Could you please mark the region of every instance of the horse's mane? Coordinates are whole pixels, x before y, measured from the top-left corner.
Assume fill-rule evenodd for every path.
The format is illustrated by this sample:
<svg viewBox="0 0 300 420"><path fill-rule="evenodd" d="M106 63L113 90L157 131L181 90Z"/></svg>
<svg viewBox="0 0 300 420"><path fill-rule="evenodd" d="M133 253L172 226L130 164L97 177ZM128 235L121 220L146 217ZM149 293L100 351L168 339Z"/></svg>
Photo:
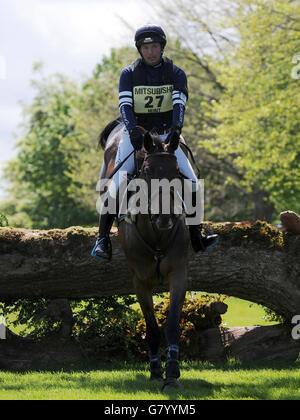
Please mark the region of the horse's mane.
<svg viewBox="0 0 300 420"><path fill-rule="evenodd" d="M108 137L110 134L122 121L121 117L120 116L114 120L107 125L100 134L99 139L99 144L98 142L99 147L101 146L103 150L105 150L106 144Z"/></svg>

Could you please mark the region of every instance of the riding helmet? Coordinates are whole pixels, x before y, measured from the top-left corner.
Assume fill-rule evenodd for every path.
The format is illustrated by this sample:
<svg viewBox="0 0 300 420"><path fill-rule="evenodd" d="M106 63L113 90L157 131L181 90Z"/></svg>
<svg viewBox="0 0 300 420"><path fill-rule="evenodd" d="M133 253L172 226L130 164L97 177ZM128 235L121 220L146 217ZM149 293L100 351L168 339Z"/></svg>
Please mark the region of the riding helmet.
<svg viewBox="0 0 300 420"><path fill-rule="evenodd" d="M160 26L153 25L149 25L140 28L136 31L135 38L135 44L138 50L139 50L142 45L145 44L149 43L158 42L162 45L162 49L163 51L167 43L166 35L164 31Z"/></svg>

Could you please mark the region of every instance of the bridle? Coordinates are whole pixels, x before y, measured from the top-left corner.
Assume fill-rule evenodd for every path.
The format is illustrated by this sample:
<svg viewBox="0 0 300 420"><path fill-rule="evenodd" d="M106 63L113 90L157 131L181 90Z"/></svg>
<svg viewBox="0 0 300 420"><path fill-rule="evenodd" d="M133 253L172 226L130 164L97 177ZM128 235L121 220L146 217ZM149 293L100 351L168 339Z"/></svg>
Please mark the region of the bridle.
<svg viewBox="0 0 300 420"><path fill-rule="evenodd" d="M177 159L175 155L171 153L167 152L157 152L152 154L148 154L145 158L141 169L141 178L145 180L148 186L150 183L152 178L149 172L150 172L151 164L151 160L160 157L164 159L168 159L173 160L176 165L176 177L174 177L174 179L178 177L179 179L180 175L179 168L178 169ZM150 217L151 222L153 223L153 215L151 211L151 197L148 197L148 213ZM174 200L174 192L170 191L171 195Z"/></svg>
<svg viewBox="0 0 300 420"><path fill-rule="evenodd" d="M158 247L154 248L146 241L140 232L138 228L137 223L133 223L134 228L137 236L144 245L153 256L157 264L156 269L157 275L160 279L160 266L161 262L166 255L177 233L181 219L178 215L174 215L176 218L176 222L172 225L170 236L169 235L167 246L163 249ZM150 163L151 159L158 156L160 157L173 159L177 162L176 155L166 152L157 152L155 153L147 155L144 160L141 168L139 177L145 180L149 186L149 184L152 178L149 174ZM151 212L151 208L150 197L148 197L148 212L153 231L157 231L153 218L153 214ZM179 178L179 169L177 164L178 174Z"/></svg>

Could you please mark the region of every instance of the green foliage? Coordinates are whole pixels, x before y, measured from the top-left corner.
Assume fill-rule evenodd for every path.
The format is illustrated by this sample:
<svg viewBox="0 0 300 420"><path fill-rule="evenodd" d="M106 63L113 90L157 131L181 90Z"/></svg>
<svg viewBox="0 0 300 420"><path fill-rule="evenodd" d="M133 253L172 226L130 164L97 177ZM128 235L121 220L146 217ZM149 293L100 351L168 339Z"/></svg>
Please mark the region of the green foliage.
<svg viewBox="0 0 300 420"><path fill-rule="evenodd" d="M294 67L293 58L300 53L299 30L300 15L298 2L279 0L232 0L226 3L230 8L230 18L222 9L214 10L213 19L204 19L202 2L176 0L174 8L162 3L161 14L170 25L173 35L176 24L187 29L170 38L165 53L187 72L190 93L183 134L194 151L205 179L206 219L223 220L276 219L274 212L290 209L299 212L300 175L299 140L299 81L292 77ZM1 205L1 211L6 214L12 226L35 228L63 228L72 225L97 225L95 205L97 199L96 186L104 152L97 150L98 133L118 114L118 84L121 70L138 56L133 47L114 49L96 65L91 76L75 82L62 75L55 75L35 81L36 95L32 104L24 108L24 132L17 144L18 156L6 166L5 177L10 183L9 197ZM42 71L38 62L35 71Z"/></svg>
<svg viewBox="0 0 300 420"><path fill-rule="evenodd" d="M87 356L114 359L147 357L148 347L145 339L146 325L141 310L135 310L132 305L136 303L136 297L122 297L114 296L97 299L90 299L79 302L72 300L71 305L74 315L75 322L73 330L73 336L81 345ZM45 299L35 300L22 300L0 305L0 312L6 318L8 327L14 327L21 336L39 339L51 333L58 332L61 322L52 320L45 316L46 311L50 301ZM185 299L180 325L182 331L180 344L183 357L188 358L198 357L201 344L201 331L207 328L219 326L222 321L221 317L212 318L208 309L209 304L220 299L212 296L204 295L200 297L193 297ZM159 327L161 330L162 348L166 347L164 335L164 327L169 311L169 298L166 297L155 304L155 311Z"/></svg>
<svg viewBox="0 0 300 420"><path fill-rule="evenodd" d="M77 203L76 196L71 193L74 185L72 174L76 167L77 155L72 151L81 134L76 127L72 106L78 93L76 86L61 76L54 76L48 82L43 81L35 84L37 92L33 105L25 110L28 117L24 136L18 141L18 154L16 159L8 164L6 171L7 178L11 181L12 187L10 192L15 202L6 204L7 212L11 207L15 208L15 213L26 213L32 222L30 227L43 229L50 228L64 228L72 225L85 224L95 220L95 215L81 203Z"/></svg>
<svg viewBox="0 0 300 420"><path fill-rule="evenodd" d="M216 141L212 144L220 159L230 155L241 177L237 180L230 180L253 192L257 186L266 193L265 198L273 204L278 212L287 207L299 212L300 177L299 126L300 99L299 80L292 79L291 72L293 67L292 59L300 50L299 34L300 28L300 15L299 4L294 1L287 2L282 0L267 1L255 0L236 1L239 7L237 15L228 21L228 26L238 26L241 41L232 51L224 62L219 65L220 80L227 88L220 102L215 104L216 117L224 122L217 129Z"/></svg>
<svg viewBox="0 0 300 420"><path fill-rule="evenodd" d="M283 323L286 322L286 319L280 315L279 315L270 309L265 307L264 308L265 314L264 319L269 322Z"/></svg>
<svg viewBox="0 0 300 420"><path fill-rule="evenodd" d="M140 309L136 309L137 303L135 296L122 297L115 296L98 299L88 299L80 302L74 301L70 302L74 317L73 338L79 342L86 356L91 359L112 360L140 360L147 361L148 346L146 340L146 327L145 320ZM180 341L180 353L182 359L198 360L203 347L202 330L220 327L224 321L221 316L210 310L210 305L215 302L223 302L227 300L228 296L200 295L191 294L184 302L180 323L181 334ZM58 332L61 326L61 322L51 320L45 315L50 301L45 299L37 300L19 300L15 302L0 304L0 315L4 317L8 328L12 328L21 336L34 339L41 339L50 334ZM168 294L156 295L154 308L156 317L161 334L161 353L164 358L164 350L167 346L164 329L169 311L169 299ZM281 323L285 320L267 308L263 308L265 312L264 323ZM237 323L232 325L244 325L240 318L240 312L244 310L238 302Z"/></svg>
<svg viewBox="0 0 300 420"><path fill-rule="evenodd" d="M51 320L41 315L45 312L50 301L46 299L31 300L22 299L8 303L0 303L0 313L5 317L8 328L13 328L18 331L18 334L23 337L40 338L53 332L58 331L60 323L51 321Z"/></svg>
<svg viewBox="0 0 300 420"><path fill-rule="evenodd" d="M102 64L97 65L91 77L79 83L70 80L63 75L57 74L33 82L36 92L32 105L24 108L24 135L17 142L18 153L16 158L7 164L4 177L10 182L9 197L1 206L10 219L12 226L42 229L63 228L75 225L91 226L99 223L96 208L97 193L96 186L104 152L98 150L98 135L105 125L118 114L118 85L121 69L134 59L133 50L126 48L111 52L111 56L103 59Z"/></svg>
<svg viewBox="0 0 300 420"><path fill-rule="evenodd" d="M0 213L0 227L3 227L8 226L8 220L6 216Z"/></svg>
<svg viewBox="0 0 300 420"><path fill-rule="evenodd" d="M90 299L79 303L73 303L76 321L74 328L74 336L80 343L87 355L110 359L117 358L131 357L137 350L134 341L132 337L134 333L137 323L140 317L136 311L129 306L136 302L135 298L129 296L123 297L114 296L100 299Z"/></svg>

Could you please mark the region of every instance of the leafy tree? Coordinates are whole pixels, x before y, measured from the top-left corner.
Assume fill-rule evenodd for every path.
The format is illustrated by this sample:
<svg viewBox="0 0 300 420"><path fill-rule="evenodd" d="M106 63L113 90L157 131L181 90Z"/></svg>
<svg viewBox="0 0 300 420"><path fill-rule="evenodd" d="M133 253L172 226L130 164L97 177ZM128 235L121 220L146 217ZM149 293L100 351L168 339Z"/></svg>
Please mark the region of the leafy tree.
<svg viewBox="0 0 300 420"><path fill-rule="evenodd" d="M299 30L299 13L296 1L273 0L227 0L211 14L202 0L196 3L189 0L174 0L176 7L168 8L168 2L162 5L162 14L170 24L169 42L166 52L188 74L190 94L183 134L196 153L205 180L206 192L206 218L213 220L257 218L272 220L274 212L289 207L298 212L299 176L298 127L299 93L296 88L298 81L291 77L292 59L300 50L297 34ZM136 50L128 47L114 50L96 66L91 76L75 83L60 75L36 82L37 93L32 105L25 110L24 136L18 142L18 157L7 166L6 177L11 183L11 199L1 204L1 211L8 215L11 225L41 228L64 227L73 224L89 225L98 223L95 205L97 197L95 189L103 155L97 148L98 135L102 128L118 114L118 83L121 70L138 56ZM187 30L177 31L184 25Z"/></svg>
<svg viewBox="0 0 300 420"><path fill-rule="evenodd" d="M228 31L223 24L229 10L233 11L232 3L228 0L224 1L216 7L212 4L202 0L195 2L191 0L175 0L171 3L156 0L161 14L167 17L164 24L169 34L169 40L173 38L176 42L168 42L167 54L170 54L174 61L186 71L188 78L190 96L186 112L184 129L183 134L193 151L201 169L201 176L205 181L205 218L211 220L244 220L253 217L252 203L253 199L245 187L238 182L243 175L238 172L230 155L219 157L213 144L216 134L216 128L224 122L216 116L214 105L220 101L226 88L220 78L220 69L218 64L224 61L228 51L237 44L237 31ZM229 181L233 177L237 182L233 183ZM184 27L184 32L180 29Z"/></svg>
<svg viewBox="0 0 300 420"><path fill-rule="evenodd" d="M179 40L182 47L179 52L190 80L190 98L185 127L185 132L198 148L197 154L205 176L209 215L214 219L220 215L224 221L228 214L243 217L274 219L274 212L290 207L297 211L300 202L296 199L299 192L299 140L297 140L299 92L296 88L299 82L291 77L292 68L297 69L292 60L299 52L299 1L272 0L225 0L221 3L186 0L175 0L171 3L156 0L160 11L166 16L167 28Z"/></svg>
<svg viewBox="0 0 300 420"><path fill-rule="evenodd" d="M10 181L10 199L1 205L1 209L10 216L11 225L42 229L63 228L73 225L94 225L99 222L95 204L97 199L96 187L103 154L97 147L100 130L118 113L118 82L121 69L133 59L132 49L125 49L117 52L112 50L110 57L104 58L102 63L96 66L91 78L76 83L61 75L54 75L49 78L33 82L37 92L32 105L25 108L24 136L17 142L18 156L8 164L5 171L6 178Z"/></svg>
<svg viewBox="0 0 300 420"><path fill-rule="evenodd" d="M247 188L257 202L266 203L264 210L271 219L273 209L280 211L289 208L299 211L300 177L299 124L300 101L299 82L291 77L292 59L296 52L300 51L299 33L300 29L300 18L299 1L240 0L235 2L238 6L234 21L230 19L228 25L234 25L238 28L241 39L239 44L232 51L224 62L219 66L220 80L227 87L220 102L215 104L216 117L224 122L216 128L216 141L212 143L220 159L230 155L241 177L238 183Z"/></svg>
<svg viewBox="0 0 300 420"><path fill-rule="evenodd" d="M6 170L7 177L12 183L11 191L15 196L20 211L28 215L34 228L62 228L81 223L85 224L91 221L92 213L76 203L76 197L72 196L72 172L76 166L76 160L72 151L72 147L80 133L78 132L72 111L73 98L78 94L76 86L61 75L54 75L48 81L34 82L37 92L32 105L25 110L26 119L24 136L17 142L18 154L16 159L9 164Z"/></svg>

